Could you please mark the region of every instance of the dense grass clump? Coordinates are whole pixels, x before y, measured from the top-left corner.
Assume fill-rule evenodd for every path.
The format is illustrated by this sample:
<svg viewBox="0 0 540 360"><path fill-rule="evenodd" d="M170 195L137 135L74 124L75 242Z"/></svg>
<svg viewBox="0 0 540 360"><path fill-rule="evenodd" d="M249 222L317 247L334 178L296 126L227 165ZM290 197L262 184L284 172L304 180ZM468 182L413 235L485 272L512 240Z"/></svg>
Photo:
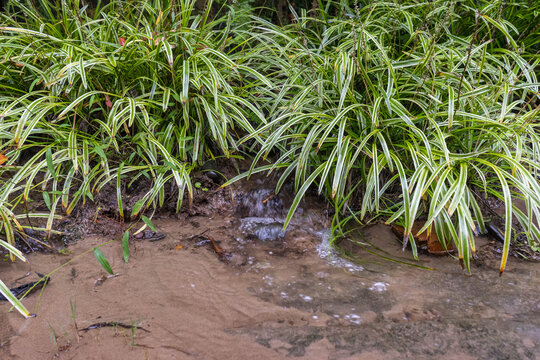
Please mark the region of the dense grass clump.
<svg viewBox="0 0 540 360"><path fill-rule="evenodd" d="M209 19L209 11L194 14L195 1L113 1L102 7L89 7L81 1L12 1L7 4L7 14L0 18L0 149L5 157L1 173L0 212L2 227L12 259L15 232L24 233L14 209L34 198L43 199L50 210L49 214L21 214L48 218L44 230L50 233L59 207L69 215L77 205L83 204L108 184L116 186L120 218L135 218L147 209L164 205L166 183L175 182L177 189L177 211L186 195L191 202L193 191L189 173L207 159L219 156L238 156L240 134L250 133L266 119L249 93L269 91L273 84L246 63L246 55L235 50L236 38L230 27L232 16ZM124 213L121 188L122 180L129 178L130 184L145 176L153 182L150 191L132 207L130 213Z"/></svg>
<svg viewBox="0 0 540 360"><path fill-rule="evenodd" d="M31 2L13 2L8 5L12 16L4 18L0 33L0 52L4 60L1 67L0 106L2 147L9 160L5 171L15 172L5 184L0 200L0 211L8 220L13 218L11 211L12 194L22 189L22 196L15 201L26 201L32 189L39 185L51 210L51 222L57 205L61 205L68 215L78 203L90 198L106 184L130 175L133 181L142 176L151 178L155 186L133 209L131 216L135 216L149 206L162 205L164 200L164 184L172 179L178 186L178 210L185 191L192 197L191 170L206 159L222 155L229 156L238 152L237 133L255 132L253 127L264 121L264 116L245 92L264 91L271 83L251 67L244 65L245 59L242 53L227 51L234 45L226 17L209 22L207 13L192 15L194 1L181 1L176 3L139 1L132 3L112 2L105 7L90 10L78 2L62 2L62 7L53 7L53 3L44 0L38 7ZM120 193L118 203L121 218L131 214L124 214Z"/></svg>
<svg viewBox="0 0 540 360"><path fill-rule="evenodd" d="M259 63L261 68L280 89L269 94L268 103L272 103L269 120L256 134L264 134L264 143L255 159L263 158L277 151L280 159L266 168L286 167L280 183L293 176L298 193L296 204L313 183L335 205L334 231L341 234L349 221L365 222L368 217L384 216L388 224L397 221L405 226L404 245L409 242L417 253L412 231L414 221L420 218L425 224L419 232L435 231L444 245L454 242L463 265L469 270L469 260L475 253L474 233L485 231L484 220L487 215L478 202L487 197L500 198L505 204L505 244L500 273L504 270L512 233L512 220L516 219L533 247L537 248L540 231L537 225L540 212L538 107L539 101L538 67L540 58L529 52L538 47L538 33L518 33L515 26L502 17L504 7L491 3L475 9L472 3L437 2L424 3L374 2L362 7L357 4L344 18L331 18L320 12L298 16L296 22L284 28L260 21L254 27L260 44L255 51L268 61ZM515 204L515 199L522 199L526 207L519 209Z"/></svg>
<svg viewBox="0 0 540 360"><path fill-rule="evenodd" d="M177 209L194 194L189 174L211 157L253 156L252 171L282 169L278 190L289 179L294 179L297 195L286 224L310 186L326 196L335 208L334 235L345 233L349 222L366 223L378 216L405 226L404 243L410 242L416 256L413 222L422 218L424 232L435 231L445 246L452 241L466 270L475 251L474 232L484 231L485 211L479 202L489 196L505 201L505 243L500 272L505 268L515 220L532 248L539 248L540 231L539 134L539 5L534 1L512 2L455 1L317 2L312 9L290 8L290 25L279 26L250 14L248 1L216 13L211 1L199 6L192 0L108 2L105 6L88 6L84 1L9 1L0 22L0 149L2 153L0 211L4 240L0 243L14 255L22 255L13 248L15 232L23 232L19 217L47 217L46 232L50 232L59 207L67 215L109 183L116 187L120 218L135 218L147 209L164 205L164 185L173 182L177 187ZM120 183L129 176L131 183L144 176L152 182L151 190L125 214ZM38 194L51 210L45 214L18 214L16 210ZM522 199L525 206L518 208L515 199ZM267 166L260 161L273 159Z"/></svg>

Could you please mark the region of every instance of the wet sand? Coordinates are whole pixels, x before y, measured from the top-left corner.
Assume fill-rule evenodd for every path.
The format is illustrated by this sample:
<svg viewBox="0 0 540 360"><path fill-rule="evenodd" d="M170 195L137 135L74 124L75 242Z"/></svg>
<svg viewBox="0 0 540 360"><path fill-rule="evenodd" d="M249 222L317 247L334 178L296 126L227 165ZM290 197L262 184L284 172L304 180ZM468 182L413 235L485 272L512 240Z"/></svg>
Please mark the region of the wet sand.
<svg viewBox="0 0 540 360"><path fill-rule="evenodd" d="M359 267L330 255L321 259L320 237L312 236L313 246L306 252L285 251L282 240L266 241L242 239L234 219L225 216L214 219L196 217L185 220L159 220L154 223L168 236L161 241L132 240L130 262L125 264L122 257L120 241L101 247L118 276L95 284L105 273L91 252L81 257L77 255L109 239L87 238L67 248L73 253L66 255L37 253L29 255L29 264L0 263L0 272L6 284L30 271L49 272L71 259L76 259L53 274L36 309L39 293L33 294L23 301L29 310L38 313L36 318L24 319L16 312L7 312L9 304L0 303L0 358L5 359L319 359L540 359L540 281L537 264L511 259L507 271L502 278L498 277L496 256L473 268L473 276L466 276L453 258L422 255L418 264L437 269L426 270L385 260L356 248L351 249L361 260ZM391 257L411 261L410 253L402 253L389 228L379 225L364 230L362 239L388 251ZM210 244L194 240L191 236L202 232L204 227L228 251L237 251L240 258L228 263L221 261ZM149 331L110 327L79 331L93 324L111 321L140 326Z"/></svg>

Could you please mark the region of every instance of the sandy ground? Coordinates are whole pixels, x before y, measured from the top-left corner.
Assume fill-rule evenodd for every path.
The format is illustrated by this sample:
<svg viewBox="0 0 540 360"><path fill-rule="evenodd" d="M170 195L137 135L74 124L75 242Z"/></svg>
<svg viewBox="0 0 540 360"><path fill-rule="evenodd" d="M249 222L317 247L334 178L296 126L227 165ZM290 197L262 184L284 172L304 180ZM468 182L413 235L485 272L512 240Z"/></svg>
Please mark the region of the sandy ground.
<svg viewBox="0 0 540 360"><path fill-rule="evenodd" d="M91 253L81 254L109 239L87 238L67 248L73 253L66 255L29 254L29 263L0 263L1 278L11 286L35 279L35 271L47 273L69 262L55 273L39 300L39 293L31 294L23 303L37 314L37 318L25 319L15 312L8 312L9 304L0 303L0 359L285 359L540 359L540 281L538 264L511 260L507 271L502 278L498 277L496 257L487 256L473 268L473 276L465 276L454 259L422 255L418 264L439 269L431 271L389 261L353 248L352 253L362 258L360 267L331 256L321 259L314 246L307 252L284 251L282 242L241 241L233 247L234 237L226 238L227 231L237 232L230 217L212 218L196 217L184 220L162 220L155 223L168 236L155 242L144 240L132 241L129 264L123 261L120 241L101 247L118 276L107 279L100 285L94 282L106 274ZM390 252L384 255L410 262L410 254L402 253L389 228L379 225L366 230L363 238ZM230 263L221 261L210 244L190 238L204 229L213 235L225 250L238 252L240 258ZM91 325L104 322L121 322L129 327L106 327L82 331ZM14 285L13 281L28 272L33 274ZM321 240L315 237L311 240L315 246Z"/></svg>

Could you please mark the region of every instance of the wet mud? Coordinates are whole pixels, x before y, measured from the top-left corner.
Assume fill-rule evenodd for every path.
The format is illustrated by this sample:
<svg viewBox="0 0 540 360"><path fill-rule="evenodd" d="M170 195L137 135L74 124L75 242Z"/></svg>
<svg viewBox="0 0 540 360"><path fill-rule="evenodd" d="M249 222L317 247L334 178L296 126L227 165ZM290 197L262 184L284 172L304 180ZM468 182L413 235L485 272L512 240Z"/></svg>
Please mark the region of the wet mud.
<svg viewBox="0 0 540 360"><path fill-rule="evenodd" d="M474 263L471 276L467 276L452 257L435 257L424 253L416 263L409 252L404 252L389 227L378 224L353 235L356 244L346 240L341 243L342 255L328 246L328 217L324 208L316 206L316 198L304 201L287 231L282 231L284 217L292 199L287 192L277 197L255 181L253 187L224 198L218 210L174 218L166 217L153 221L160 233L130 238L130 262L124 263L120 236L90 236L71 244L64 253L33 253L28 255L29 263L0 263L2 278L10 287L34 280L30 277L15 281L28 272L46 274L56 269L42 293L37 292L22 301L38 317L25 320L15 312L8 312L10 304L0 303L0 359L9 359L376 359L540 359L540 281L538 264L511 258L503 278L498 276L499 256L487 239L479 238L479 259ZM101 268L90 249L112 239L118 240L101 247L116 274L110 276Z"/></svg>

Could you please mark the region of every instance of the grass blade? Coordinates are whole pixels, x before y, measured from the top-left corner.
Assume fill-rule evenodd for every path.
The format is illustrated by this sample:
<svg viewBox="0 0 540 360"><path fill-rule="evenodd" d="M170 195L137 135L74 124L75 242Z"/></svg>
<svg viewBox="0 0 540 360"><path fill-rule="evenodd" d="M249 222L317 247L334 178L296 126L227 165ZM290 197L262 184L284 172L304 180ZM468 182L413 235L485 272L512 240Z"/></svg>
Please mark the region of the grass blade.
<svg viewBox="0 0 540 360"><path fill-rule="evenodd" d="M6 285L0 280L0 293L26 318L33 317L36 316L29 313L29 312L23 304L14 296Z"/></svg>
<svg viewBox="0 0 540 360"><path fill-rule="evenodd" d="M126 264L127 262L128 264L130 254L129 245L129 241L130 235L129 230L126 230L123 235L122 242L123 258Z"/></svg>
<svg viewBox="0 0 540 360"><path fill-rule="evenodd" d="M96 258L105 271L112 275L114 274L112 269L108 261L102 251L98 248L94 248L94 254Z"/></svg>

